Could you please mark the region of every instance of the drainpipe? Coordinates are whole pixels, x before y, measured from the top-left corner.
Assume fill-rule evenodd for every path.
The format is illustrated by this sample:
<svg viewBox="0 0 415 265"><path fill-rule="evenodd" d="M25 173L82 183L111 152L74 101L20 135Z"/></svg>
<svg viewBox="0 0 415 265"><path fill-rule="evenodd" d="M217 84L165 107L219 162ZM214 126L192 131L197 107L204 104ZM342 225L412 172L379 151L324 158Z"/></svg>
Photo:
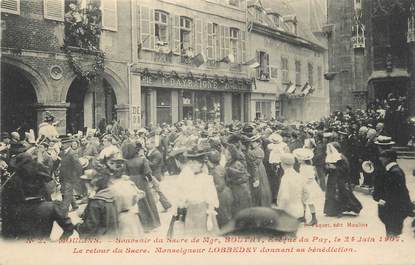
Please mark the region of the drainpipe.
<svg viewBox="0 0 415 265"><path fill-rule="evenodd" d="M135 51L136 53L135 45L136 27L135 22L136 4L135 0L131 0L130 2L131 8L130 7L131 15L130 13L131 21L131 58L129 63L127 63L128 88L128 99L129 109L128 122L128 126L131 130L132 126L131 116L132 108L132 93L131 72L131 68L136 60Z"/></svg>

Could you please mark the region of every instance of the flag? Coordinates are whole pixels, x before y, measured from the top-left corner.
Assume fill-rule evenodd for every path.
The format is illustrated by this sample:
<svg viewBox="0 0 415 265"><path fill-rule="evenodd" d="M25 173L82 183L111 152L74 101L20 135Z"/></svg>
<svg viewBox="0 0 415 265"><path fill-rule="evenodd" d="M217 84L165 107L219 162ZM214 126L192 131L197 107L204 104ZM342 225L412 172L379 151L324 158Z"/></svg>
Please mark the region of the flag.
<svg viewBox="0 0 415 265"><path fill-rule="evenodd" d="M285 92L288 94L294 94L296 90L296 87L294 83L290 82L288 85L288 86Z"/></svg>
<svg viewBox="0 0 415 265"><path fill-rule="evenodd" d="M302 94L307 95L311 93L312 93L313 89L311 85L307 82L306 82L302 89Z"/></svg>
<svg viewBox="0 0 415 265"><path fill-rule="evenodd" d="M253 27L253 22L249 21L251 22L248 22L247 27L247 32L251 32Z"/></svg>
<svg viewBox="0 0 415 265"><path fill-rule="evenodd" d="M257 60L257 58L254 58L244 63L244 65L246 65L251 68L256 68L260 66L260 65Z"/></svg>

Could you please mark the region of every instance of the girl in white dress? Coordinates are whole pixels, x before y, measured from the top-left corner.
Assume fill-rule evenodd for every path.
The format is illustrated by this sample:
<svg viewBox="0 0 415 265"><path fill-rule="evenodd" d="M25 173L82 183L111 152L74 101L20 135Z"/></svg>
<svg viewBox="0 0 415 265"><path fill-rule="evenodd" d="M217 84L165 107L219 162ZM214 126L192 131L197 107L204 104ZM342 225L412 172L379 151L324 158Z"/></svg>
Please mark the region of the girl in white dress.
<svg viewBox="0 0 415 265"><path fill-rule="evenodd" d="M310 222L306 225L312 226L317 224L316 212L315 201L316 195L320 193L320 189L316 181L316 172L314 167L311 161L314 155L311 149L304 148L294 149L293 153L299 162L300 166L299 172L306 180L306 184L305 189L307 194L306 198L308 198L304 202L304 216L300 220L306 222L305 217L306 209L307 205L310 210L312 218Z"/></svg>

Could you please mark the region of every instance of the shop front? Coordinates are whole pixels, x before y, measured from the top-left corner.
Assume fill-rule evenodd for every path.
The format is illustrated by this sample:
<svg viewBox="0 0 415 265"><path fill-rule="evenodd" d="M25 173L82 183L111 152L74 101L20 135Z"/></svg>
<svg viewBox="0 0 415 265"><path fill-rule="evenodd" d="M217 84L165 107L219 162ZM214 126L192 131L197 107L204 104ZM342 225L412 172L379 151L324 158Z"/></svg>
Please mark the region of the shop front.
<svg viewBox="0 0 415 265"><path fill-rule="evenodd" d="M246 121L248 118L244 110L246 98L248 98L251 85L250 80L246 79L235 79L231 80L212 77L194 77L190 74L184 77L174 74L164 74L159 72L155 74L142 74L141 79L141 92L142 116L143 126L151 126L165 123L170 124L182 120L200 120L212 122L223 122L228 123L234 120Z"/></svg>

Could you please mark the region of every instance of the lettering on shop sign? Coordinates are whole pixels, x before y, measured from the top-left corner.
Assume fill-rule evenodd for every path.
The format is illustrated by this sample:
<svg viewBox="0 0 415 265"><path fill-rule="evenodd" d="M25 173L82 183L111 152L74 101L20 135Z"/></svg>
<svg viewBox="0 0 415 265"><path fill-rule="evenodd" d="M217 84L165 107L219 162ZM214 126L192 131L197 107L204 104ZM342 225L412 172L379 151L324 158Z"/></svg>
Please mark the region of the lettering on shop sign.
<svg viewBox="0 0 415 265"><path fill-rule="evenodd" d="M140 128L141 118L140 106L137 105L133 106L135 105L131 106L131 125L132 129L136 129Z"/></svg>
<svg viewBox="0 0 415 265"><path fill-rule="evenodd" d="M155 78L151 76L141 76L142 85L147 86L163 87L178 88L188 89L205 90L248 90L249 86L245 84L240 85L236 82L232 83L228 82L221 82L217 80L208 79L208 80L197 79L183 78L184 79L179 78L163 77L159 78Z"/></svg>

